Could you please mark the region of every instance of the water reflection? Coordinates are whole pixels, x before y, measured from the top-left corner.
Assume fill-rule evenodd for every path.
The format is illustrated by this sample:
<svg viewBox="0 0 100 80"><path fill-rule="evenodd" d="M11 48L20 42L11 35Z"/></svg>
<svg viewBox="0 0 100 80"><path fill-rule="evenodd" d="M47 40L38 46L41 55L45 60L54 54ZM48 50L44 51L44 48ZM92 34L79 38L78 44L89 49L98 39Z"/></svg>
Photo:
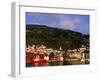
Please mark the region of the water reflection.
<svg viewBox="0 0 100 80"><path fill-rule="evenodd" d="M26 64L26 67L39 67L42 66L40 67L45 66L56 66L69 65L81 65L84 64L82 65L87 64L91 63L87 60L83 61L85 62L79 61L63 61L53 62L41 63L36 63L32 64L30 63Z"/></svg>

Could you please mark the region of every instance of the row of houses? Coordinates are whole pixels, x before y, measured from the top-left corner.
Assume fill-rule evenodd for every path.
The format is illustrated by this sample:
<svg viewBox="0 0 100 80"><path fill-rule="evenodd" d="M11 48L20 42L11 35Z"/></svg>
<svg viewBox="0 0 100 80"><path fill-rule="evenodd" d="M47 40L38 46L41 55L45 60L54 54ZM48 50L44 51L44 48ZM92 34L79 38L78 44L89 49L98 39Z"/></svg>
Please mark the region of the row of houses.
<svg viewBox="0 0 100 80"><path fill-rule="evenodd" d="M86 49L87 48L82 45L82 47L78 49L69 49L65 51L64 51L61 46L59 49L60 50L55 50L52 48L48 48L44 45L34 45L32 46L28 46L26 49L26 63L29 64L29 63L32 64L38 63L42 64L50 62L65 61L69 60L74 59L82 61L85 59L85 53L84 53Z"/></svg>

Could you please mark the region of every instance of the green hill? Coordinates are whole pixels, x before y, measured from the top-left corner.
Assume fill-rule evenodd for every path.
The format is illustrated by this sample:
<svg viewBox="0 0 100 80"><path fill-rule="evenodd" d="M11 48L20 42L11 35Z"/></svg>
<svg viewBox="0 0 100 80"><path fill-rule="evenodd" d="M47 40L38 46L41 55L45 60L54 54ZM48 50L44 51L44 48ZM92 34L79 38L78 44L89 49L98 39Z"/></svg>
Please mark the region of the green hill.
<svg viewBox="0 0 100 80"><path fill-rule="evenodd" d="M77 48L81 47L83 38L81 33L69 30L65 30L56 28L48 27L50 26L40 25L26 25L26 46L35 44L38 45L36 44L41 45L42 45L42 44L50 48L59 49L60 46L65 50L69 48Z"/></svg>

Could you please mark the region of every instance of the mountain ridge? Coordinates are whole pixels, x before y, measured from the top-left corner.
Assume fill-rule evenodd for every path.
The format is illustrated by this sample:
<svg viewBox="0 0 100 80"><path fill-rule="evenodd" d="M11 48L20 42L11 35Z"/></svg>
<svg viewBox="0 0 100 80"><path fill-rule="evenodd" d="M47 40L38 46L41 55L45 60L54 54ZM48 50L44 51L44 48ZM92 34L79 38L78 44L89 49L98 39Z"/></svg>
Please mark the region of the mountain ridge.
<svg viewBox="0 0 100 80"><path fill-rule="evenodd" d="M77 32L70 30L66 30L58 28L54 28L49 26L43 25L35 25L31 24L33 25L26 25L26 46L35 44L38 45L36 44L42 45L42 44L48 47L54 48L55 49L59 49L59 47L61 47L65 50L69 48L78 48L82 46L83 34L79 32Z"/></svg>

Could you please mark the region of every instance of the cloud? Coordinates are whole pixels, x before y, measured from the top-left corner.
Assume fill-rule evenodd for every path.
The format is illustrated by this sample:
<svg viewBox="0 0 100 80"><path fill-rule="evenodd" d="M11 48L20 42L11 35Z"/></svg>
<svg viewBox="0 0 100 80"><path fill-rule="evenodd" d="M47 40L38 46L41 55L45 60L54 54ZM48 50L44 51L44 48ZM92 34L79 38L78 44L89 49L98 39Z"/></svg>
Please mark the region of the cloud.
<svg viewBox="0 0 100 80"><path fill-rule="evenodd" d="M79 21L73 20L63 20L65 21L61 21L60 24L61 28L66 29L73 30L79 25Z"/></svg>
<svg viewBox="0 0 100 80"><path fill-rule="evenodd" d="M62 29L66 29L73 30L77 27L78 27L78 26L80 23L79 19L74 17L74 18L68 16L60 15L55 17L58 17L59 21L59 24Z"/></svg>

